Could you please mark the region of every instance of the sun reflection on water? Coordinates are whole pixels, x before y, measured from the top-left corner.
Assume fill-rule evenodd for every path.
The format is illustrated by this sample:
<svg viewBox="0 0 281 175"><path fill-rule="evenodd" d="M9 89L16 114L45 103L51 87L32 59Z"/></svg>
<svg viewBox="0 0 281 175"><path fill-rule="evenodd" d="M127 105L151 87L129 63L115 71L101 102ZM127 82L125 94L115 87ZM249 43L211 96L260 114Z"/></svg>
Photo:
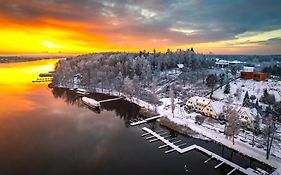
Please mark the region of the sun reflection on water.
<svg viewBox="0 0 281 175"><path fill-rule="evenodd" d="M32 79L33 80L37 79L40 73L46 73L50 71L54 70L54 65L59 59L51 59L49 60L43 60L30 62L14 63L8 63L0 64L0 97L1 101L0 102L0 113L4 116L8 116L4 114L10 115L12 112L25 110L32 109L35 105L32 101L28 99L28 95L30 94L33 89L33 87L38 86L47 87L47 83L39 83L41 84L32 83Z"/></svg>

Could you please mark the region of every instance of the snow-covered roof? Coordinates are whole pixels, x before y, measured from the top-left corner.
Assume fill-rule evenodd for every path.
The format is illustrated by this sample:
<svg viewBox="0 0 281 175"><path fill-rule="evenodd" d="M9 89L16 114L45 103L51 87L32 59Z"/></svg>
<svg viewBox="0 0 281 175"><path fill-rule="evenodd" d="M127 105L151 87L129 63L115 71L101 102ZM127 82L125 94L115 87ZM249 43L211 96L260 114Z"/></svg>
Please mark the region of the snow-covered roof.
<svg viewBox="0 0 281 175"><path fill-rule="evenodd" d="M243 71L246 72L254 72L254 67L244 66Z"/></svg>
<svg viewBox="0 0 281 175"><path fill-rule="evenodd" d="M181 69L185 66L182 64L177 64L177 67Z"/></svg>
<svg viewBox="0 0 281 175"><path fill-rule="evenodd" d="M209 104L211 100L207 98L204 97L194 96L189 99L191 99L193 104L209 105L207 104Z"/></svg>
<svg viewBox="0 0 281 175"><path fill-rule="evenodd" d="M220 101L212 101L211 104L212 107L216 113L217 114L219 114L223 112L223 108L225 105L225 103Z"/></svg>

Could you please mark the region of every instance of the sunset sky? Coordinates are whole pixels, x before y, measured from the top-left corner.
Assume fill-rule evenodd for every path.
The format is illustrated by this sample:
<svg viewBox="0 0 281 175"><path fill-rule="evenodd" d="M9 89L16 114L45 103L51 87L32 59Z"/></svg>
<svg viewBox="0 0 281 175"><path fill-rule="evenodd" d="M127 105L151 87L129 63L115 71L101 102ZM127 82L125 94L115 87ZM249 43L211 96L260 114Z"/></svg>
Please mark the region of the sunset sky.
<svg viewBox="0 0 281 175"><path fill-rule="evenodd" d="M234 54L281 54L281 0L275 0L154 0L42 0L1 0L0 11L0 37L0 55L10 54L49 53L83 53L105 51L137 51L141 49L151 50L154 48L160 51L170 49L174 50L178 48L185 49L193 46L199 53Z"/></svg>

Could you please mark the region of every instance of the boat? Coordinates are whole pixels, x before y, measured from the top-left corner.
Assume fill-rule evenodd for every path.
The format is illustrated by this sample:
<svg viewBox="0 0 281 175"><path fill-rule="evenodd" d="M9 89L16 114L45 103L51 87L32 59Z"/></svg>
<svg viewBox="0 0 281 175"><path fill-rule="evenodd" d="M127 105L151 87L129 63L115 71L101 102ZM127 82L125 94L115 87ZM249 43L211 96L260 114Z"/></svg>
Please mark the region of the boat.
<svg viewBox="0 0 281 175"><path fill-rule="evenodd" d="M79 88L77 88L76 91L77 94L82 95L87 95L90 93L88 92L87 91L87 90Z"/></svg>
<svg viewBox="0 0 281 175"><path fill-rule="evenodd" d="M96 109L100 109L101 104L100 106L100 104L101 103L93 99L86 97L82 97L82 99L83 103L92 108Z"/></svg>

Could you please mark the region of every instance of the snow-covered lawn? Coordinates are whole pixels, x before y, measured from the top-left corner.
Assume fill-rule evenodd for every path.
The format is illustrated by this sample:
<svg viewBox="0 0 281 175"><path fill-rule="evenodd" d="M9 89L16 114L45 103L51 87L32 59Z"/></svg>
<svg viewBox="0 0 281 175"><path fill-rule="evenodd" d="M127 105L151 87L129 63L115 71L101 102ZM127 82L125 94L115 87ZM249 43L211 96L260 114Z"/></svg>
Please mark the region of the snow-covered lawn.
<svg viewBox="0 0 281 175"><path fill-rule="evenodd" d="M260 99L263 94L264 89L267 89L269 94L273 94L275 97L276 101L280 101L281 99L281 81L274 81L270 80L266 81L260 81L250 80L238 79L230 83L230 94L224 94L224 87L219 89L214 92L213 97L214 98L227 102L228 102L228 99L232 97L233 101L233 105L234 104L242 105L244 97L246 92L248 91L249 95L250 96L255 94L256 98ZM234 95L239 87L242 91L240 99Z"/></svg>

